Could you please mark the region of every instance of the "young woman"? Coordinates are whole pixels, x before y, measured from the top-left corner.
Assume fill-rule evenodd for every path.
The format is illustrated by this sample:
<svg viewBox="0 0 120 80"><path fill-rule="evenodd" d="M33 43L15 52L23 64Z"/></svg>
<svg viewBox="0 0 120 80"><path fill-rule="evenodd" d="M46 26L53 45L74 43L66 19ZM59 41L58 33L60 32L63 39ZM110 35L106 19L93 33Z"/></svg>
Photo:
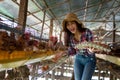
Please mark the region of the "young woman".
<svg viewBox="0 0 120 80"><path fill-rule="evenodd" d="M80 49L75 49L75 45L79 44L80 43L87 42L85 41L89 42L93 41L93 35L90 29L84 27L83 23L80 21L74 13L70 13L66 15L65 19L64 19L62 24L64 33L65 33L65 38L64 36L65 42L65 44L68 48L69 46L68 50L68 54L71 55L75 55L74 66L74 74L75 80L91 80L93 74L95 69L96 64L96 60L94 52L92 49L87 47L88 48Z"/></svg>

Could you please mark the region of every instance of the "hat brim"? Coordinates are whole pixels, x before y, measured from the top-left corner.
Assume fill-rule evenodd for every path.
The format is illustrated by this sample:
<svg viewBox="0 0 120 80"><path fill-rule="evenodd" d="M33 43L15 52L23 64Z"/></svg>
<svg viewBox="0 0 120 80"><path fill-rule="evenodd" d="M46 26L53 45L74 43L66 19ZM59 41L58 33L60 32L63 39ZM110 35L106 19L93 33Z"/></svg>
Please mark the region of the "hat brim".
<svg viewBox="0 0 120 80"><path fill-rule="evenodd" d="M82 22L78 19L74 18L70 18L72 19L64 19L62 23L63 31L64 31L66 21L67 22L75 21L82 25L81 27L84 28L84 26Z"/></svg>

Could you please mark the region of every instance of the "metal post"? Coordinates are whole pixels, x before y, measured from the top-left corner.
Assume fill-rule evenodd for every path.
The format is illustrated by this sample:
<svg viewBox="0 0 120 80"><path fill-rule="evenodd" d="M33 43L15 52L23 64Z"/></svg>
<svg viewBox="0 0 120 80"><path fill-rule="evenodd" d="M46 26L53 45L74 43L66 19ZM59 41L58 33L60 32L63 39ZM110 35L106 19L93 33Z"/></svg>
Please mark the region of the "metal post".
<svg viewBox="0 0 120 80"><path fill-rule="evenodd" d="M114 31L113 29L113 38L113 42L115 42L115 36L116 29L115 28L116 28L115 19L115 14L113 12L113 28L114 30L115 29Z"/></svg>

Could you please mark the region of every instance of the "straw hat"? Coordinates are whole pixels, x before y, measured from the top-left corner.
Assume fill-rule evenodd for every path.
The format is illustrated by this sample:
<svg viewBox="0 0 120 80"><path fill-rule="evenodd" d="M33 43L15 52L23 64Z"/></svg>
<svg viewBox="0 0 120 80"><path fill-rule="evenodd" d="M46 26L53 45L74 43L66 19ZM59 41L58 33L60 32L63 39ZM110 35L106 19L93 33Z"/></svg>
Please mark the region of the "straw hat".
<svg viewBox="0 0 120 80"><path fill-rule="evenodd" d="M76 21L80 24L82 24L81 28L82 26L84 29L84 27L83 23L79 20L76 14L72 13L68 13L62 23L63 31L65 30L65 23L71 21Z"/></svg>

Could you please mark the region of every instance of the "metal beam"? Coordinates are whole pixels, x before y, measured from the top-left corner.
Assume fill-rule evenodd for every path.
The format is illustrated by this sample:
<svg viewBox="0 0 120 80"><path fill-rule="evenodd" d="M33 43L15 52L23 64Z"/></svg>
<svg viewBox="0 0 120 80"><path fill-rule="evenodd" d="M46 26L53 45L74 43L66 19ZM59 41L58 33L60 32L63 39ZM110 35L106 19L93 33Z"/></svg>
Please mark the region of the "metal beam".
<svg viewBox="0 0 120 80"><path fill-rule="evenodd" d="M26 25L27 12L28 4L28 0L20 0L19 12L18 21L18 25L22 26L22 31L24 34Z"/></svg>

